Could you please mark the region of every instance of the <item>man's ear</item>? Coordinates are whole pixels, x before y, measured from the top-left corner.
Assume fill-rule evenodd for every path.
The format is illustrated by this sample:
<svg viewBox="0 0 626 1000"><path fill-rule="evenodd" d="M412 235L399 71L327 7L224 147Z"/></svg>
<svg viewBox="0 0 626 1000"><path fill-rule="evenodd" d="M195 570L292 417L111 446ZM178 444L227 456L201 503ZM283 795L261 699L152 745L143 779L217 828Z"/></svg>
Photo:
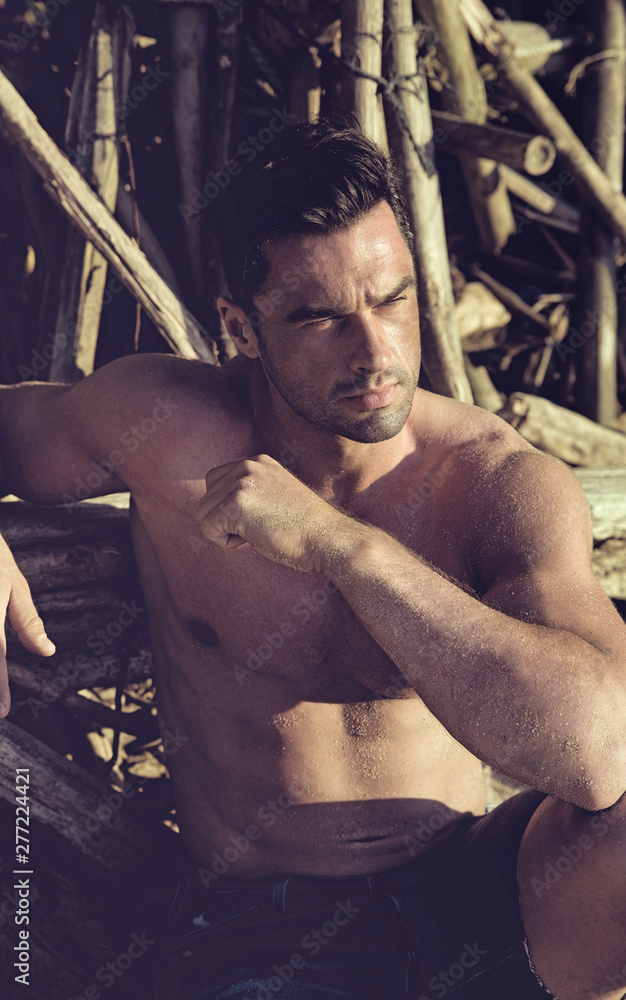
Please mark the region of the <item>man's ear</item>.
<svg viewBox="0 0 626 1000"><path fill-rule="evenodd" d="M257 338L244 310L228 298L220 297L217 301L217 306L220 312L227 331L239 353L251 358L259 357Z"/></svg>

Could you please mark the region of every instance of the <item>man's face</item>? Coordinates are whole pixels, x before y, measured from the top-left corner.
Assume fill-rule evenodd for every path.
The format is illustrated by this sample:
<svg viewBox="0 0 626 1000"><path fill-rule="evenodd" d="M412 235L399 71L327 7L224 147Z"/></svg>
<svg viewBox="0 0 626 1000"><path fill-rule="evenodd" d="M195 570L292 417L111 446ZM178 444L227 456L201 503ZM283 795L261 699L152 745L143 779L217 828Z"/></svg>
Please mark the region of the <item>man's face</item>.
<svg viewBox="0 0 626 1000"><path fill-rule="evenodd" d="M400 433L409 415L418 379L420 363L419 325L413 260L388 203L382 203L347 229L320 235L298 235L278 241L267 251L271 270L265 284L254 300L263 317L257 340L258 353L267 378L293 411L313 424L345 438L368 443L386 440Z"/></svg>

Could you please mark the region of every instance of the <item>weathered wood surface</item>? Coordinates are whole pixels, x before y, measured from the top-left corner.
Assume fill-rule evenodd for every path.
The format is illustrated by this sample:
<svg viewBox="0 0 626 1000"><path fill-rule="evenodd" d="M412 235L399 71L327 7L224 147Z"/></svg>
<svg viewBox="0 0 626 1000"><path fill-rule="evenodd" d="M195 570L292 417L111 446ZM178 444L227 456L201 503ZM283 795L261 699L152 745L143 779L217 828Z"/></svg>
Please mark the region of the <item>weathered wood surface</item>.
<svg viewBox="0 0 626 1000"><path fill-rule="evenodd" d="M485 86L477 67L468 32L459 12L458 0L418 0L417 7L421 16L435 31L439 56L449 72L450 90L446 89L441 93L445 108L472 122L485 123L487 115L487 102ZM466 183L470 202L481 242L488 251L497 252L503 248L516 229L507 189L500 174L498 162L491 158L460 151L459 159Z"/></svg>
<svg viewBox="0 0 626 1000"><path fill-rule="evenodd" d="M563 164L568 168L581 194L603 219L617 236L626 242L626 198L611 182L553 102L532 75L515 57L515 48L500 30L495 19L482 0L462 0L461 11L467 26L474 38L494 59L500 83L522 106L523 111L530 117L538 129L552 140Z"/></svg>
<svg viewBox="0 0 626 1000"><path fill-rule="evenodd" d="M606 426L612 426L618 413L617 378L618 298L616 290L618 242L613 231L589 206L585 206L581 250L580 273L586 277L581 286L578 314L581 319L592 316L595 327L594 336L586 339L577 357L579 367L582 410L587 416ZM603 58L588 66L585 84L585 108L582 137L616 192L622 193L624 162L624 121L626 109L626 12L623 0L595 0L588 8L588 22L594 36L594 55L603 54Z"/></svg>
<svg viewBox="0 0 626 1000"><path fill-rule="evenodd" d="M542 397L521 393L513 393L509 397L500 415L515 427L524 438L541 450L560 458L571 465L592 468L626 468L626 434L601 426L579 414L557 405Z"/></svg>
<svg viewBox="0 0 626 1000"><path fill-rule="evenodd" d="M377 79L382 77L382 56L384 0L342 0L341 9L342 39L342 57L351 65ZM376 82L353 72L345 65L342 80L342 102L345 109L354 113L366 134L383 148L387 148L387 139L382 94L378 93Z"/></svg>
<svg viewBox="0 0 626 1000"><path fill-rule="evenodd" d="M437 392L468 402L472 401L471 388L464 369L462 352L455 314L439 179L430 155L433 134L426 81L422 75L417 75L416 51L413 36L413 18L410 0L389 0L387 11L391 43L388 54L388 76L404 76L408 82L399 89L398 96L412 135L397 122L394 109L386 108L390 145L401 168L411 224L414 233L421 315L423 362L433 389Z"/></svg>
<svg viewBox="0 0 626 1000"><path fill-rule="evenodd" d="M182 356L215 362L214 352L207 342L205 331L149 263L147 259L40 125L36 117L4 73L0 71L0 116L5 127L44 182L45 189L78 229L102 254L117 272L121 281L142 306L173 350Z"/></svg>
<svg viewBox="0 0 626 1000"><path fill-rule="evenodd" d="M56 830L100 866L112 872L127 871L158 861L176 847L176 836L164 826L145 822L123 803L123 797L109 785L98 780L81 767L55 751L20 727L5 719L0 722L0 795L10 802L15 803L16 768L28 768L30 772L28 791L31 816Z"/></svg>
<svg viewBox="0 0 626 1000"><path fill-rule="evenodd" d="M436 134L440 132L452 146L467 149L475 154L490 158L517 170L523 170L534 176L545 174L553 165L556 155L554 144L547 137L465 120L455 113L432 110L432 115L435 132L435 140L439 143L442 139Z"/></svg>

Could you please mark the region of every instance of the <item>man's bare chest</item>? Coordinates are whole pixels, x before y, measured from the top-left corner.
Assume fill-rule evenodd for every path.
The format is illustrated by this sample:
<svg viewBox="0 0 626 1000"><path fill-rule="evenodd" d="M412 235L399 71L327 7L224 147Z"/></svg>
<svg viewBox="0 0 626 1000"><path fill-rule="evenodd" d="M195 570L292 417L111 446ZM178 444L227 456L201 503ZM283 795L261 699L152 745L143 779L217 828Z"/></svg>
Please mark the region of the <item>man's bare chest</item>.
<svg viewBox="0 0 626 1000"><path fill-rule="evenodd" d="M248 694L251 681L297 686L299 697L367 700L373 696L394 698L414 696L391 660L367 632L333 584L320 574L304 574L271 561L247 545L226 551L203 538L193 517L193 499L180 508L164 510L157 502L138 503L133 520L136 556L153 627L168 647L179 650L178 668L193 675L194 684L199 681L198 672L206 672L206 684L225 683L235 691L245 686ZM465 537L446 514L441 494L444 482L428 497L410 484L376 497L375 502L360 506L354 514L385 530L445 574L473 587Z"/></svg>

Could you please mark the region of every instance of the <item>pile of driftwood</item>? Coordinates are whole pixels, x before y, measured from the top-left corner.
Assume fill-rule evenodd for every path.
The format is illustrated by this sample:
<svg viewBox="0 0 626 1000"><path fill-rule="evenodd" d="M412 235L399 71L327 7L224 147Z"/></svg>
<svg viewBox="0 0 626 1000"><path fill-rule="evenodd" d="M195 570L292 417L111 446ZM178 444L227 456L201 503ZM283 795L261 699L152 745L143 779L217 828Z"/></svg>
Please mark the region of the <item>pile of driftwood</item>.
<svg viewBox="0 0 626 1000"><path fill-rule="evenodd" d="M245 164L273 140L272 121L312 120L320 111L347 108L397 162L415 235L426 387L498 412L534 444L575 466L593 510L595 571L610 598L626 602L626 360L624 320L626 205L622 192L626 24L622 0L537 5L536 20L522 22L517 0L500 4L498 20L480 0L194 0L105 2L11 0L0 7L0 380L78 380L109 359L136 350L166 350L220 364L232 354L213 302L225 288L205 209L228 183L227 161ZM148 899L151 871L164 864L174 872L180 857L166 768L177 734L159 734L155 716L146 617L134 571L124 499L120 506L78 505L70 511L1 504L0 528L17 556L59 652L48 662L31 657L8 635L14 711L0 726L0 968L11 970L17 899L13 885L15 767L30 768L32 826L38 876L32 903L33 1000L84 996L108 957L124 954L126 926L117 919L129 889ZM124 983L125 997L142 996L140 962ZM19 995L9 974L2 995Z"/></svg>

